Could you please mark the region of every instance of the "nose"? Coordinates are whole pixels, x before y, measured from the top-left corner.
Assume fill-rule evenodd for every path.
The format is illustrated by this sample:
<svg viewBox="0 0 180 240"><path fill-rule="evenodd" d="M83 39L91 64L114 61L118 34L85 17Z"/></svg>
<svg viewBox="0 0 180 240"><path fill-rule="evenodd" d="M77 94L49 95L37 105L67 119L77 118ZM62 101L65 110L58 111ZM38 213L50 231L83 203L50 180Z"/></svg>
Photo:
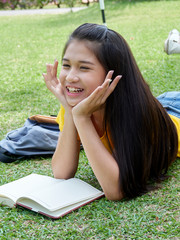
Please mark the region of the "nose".
<svg viewBox="0 0 180 240"><path fill-rule="evenodd" d="M76 71L72 69L68 72L68 73L66 77L66 81L71 82L76 82L80 79L79 78Z"/></svg>

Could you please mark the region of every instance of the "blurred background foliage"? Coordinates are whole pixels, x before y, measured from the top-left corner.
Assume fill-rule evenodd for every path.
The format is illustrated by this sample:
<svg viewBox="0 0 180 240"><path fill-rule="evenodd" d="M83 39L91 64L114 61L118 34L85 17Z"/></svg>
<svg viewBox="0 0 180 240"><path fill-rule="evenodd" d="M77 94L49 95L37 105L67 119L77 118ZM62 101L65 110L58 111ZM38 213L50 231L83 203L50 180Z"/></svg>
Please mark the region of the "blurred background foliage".
<svg viewBox="0 0 180 240"><path fill-rule="evenodd" d="M93 2L97 0L1 0L0 3L0 9L10 9L15 10L16 8L21 9L39 8L42 8L48 5L55 6L59 7L57 8L64 7L68 7L72 8L73 7L77 4L84 4L89 5L90 2Z"/></svg>

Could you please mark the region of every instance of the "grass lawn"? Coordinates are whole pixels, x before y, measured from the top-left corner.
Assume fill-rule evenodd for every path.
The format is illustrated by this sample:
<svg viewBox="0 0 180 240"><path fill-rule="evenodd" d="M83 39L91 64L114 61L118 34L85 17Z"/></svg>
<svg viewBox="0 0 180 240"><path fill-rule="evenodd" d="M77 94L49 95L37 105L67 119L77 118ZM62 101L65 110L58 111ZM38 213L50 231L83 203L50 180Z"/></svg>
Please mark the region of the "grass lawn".
<svg viewBox="0 0 180 240"><path fill-rule="evenodd" d="M59 109L59 103L51 93L47 90L43 81L42 74L45 70L45 63L53 62L55 58L60 59L64 43L73 29L84 22L102 23L99 4L91 4L89 8L75 13L70 13L63 15L47 15L0 17L0 139L4 138L5 134L11 130L21 127L29 116L36 114L57 114ZM180 235L178 229L179 200L178 196L179 182L178 159L167 172L173 176L164 182L161 189L129 201L111 202L103 198L55 221L29 211L20 209L11 209L7 207L0 207L0 239L4 240L9 239L91 239L178 239ZM175 28L180 30L180 1L159 1L123 2L110 0L105 2L106 8L105 12L108 27L120 32L128 42L143 74L155 96L165 91L180 90L180 55L167 55L163 50L164 42L168 35L169 31ZM33 158L9 164L0 163L0 185L17 179L31 173L46 174L52 176L50 158ZM80 157L80 165L76 176L98 187L98 185L85 155L82 150Z"/></svg>

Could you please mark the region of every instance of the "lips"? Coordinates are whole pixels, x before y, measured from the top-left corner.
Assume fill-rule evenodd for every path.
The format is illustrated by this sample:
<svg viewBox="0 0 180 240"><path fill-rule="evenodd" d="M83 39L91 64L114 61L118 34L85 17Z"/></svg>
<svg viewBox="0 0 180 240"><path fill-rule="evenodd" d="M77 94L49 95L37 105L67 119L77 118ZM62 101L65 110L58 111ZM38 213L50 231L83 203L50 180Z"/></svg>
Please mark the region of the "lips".
<svg viewBox="0 0 180 240"><path fill-rule="evenodd" d="M66 86L67 91L70 93L79 93L83 91L83 89L81 88L72 87Z"/></svg>

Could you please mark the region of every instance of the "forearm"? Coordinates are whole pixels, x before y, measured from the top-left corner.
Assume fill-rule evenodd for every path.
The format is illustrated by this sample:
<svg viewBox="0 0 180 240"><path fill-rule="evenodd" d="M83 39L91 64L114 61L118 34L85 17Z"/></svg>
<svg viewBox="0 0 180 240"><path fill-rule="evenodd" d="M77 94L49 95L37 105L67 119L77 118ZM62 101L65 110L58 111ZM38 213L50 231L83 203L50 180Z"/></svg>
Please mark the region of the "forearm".
<svg viewBox="0 0 180 240"><path fill-rule="evenodd" d="M74 177L75 174L77 170L79 157L80 142L77 139L77 132L75 126L73 122L72 116L65 116L65 122L63 130L60 134L55 153L54 154L52 160L52 168L55 179L56 178L68 179L69 178Z"/></svg>
<svg viewBox="0 0 180 240"><path fill-rule="evenodd" d="M114 158L113 157L104 146L100 139L94 126L91 120L91 118L79 117L78 118L74 117L74 121L80 137L82 143L87 157L90 164L107 198L111 200L118 200L122 198L122 195L120 191L119 182L119 169L117 164Z"/></svg>

